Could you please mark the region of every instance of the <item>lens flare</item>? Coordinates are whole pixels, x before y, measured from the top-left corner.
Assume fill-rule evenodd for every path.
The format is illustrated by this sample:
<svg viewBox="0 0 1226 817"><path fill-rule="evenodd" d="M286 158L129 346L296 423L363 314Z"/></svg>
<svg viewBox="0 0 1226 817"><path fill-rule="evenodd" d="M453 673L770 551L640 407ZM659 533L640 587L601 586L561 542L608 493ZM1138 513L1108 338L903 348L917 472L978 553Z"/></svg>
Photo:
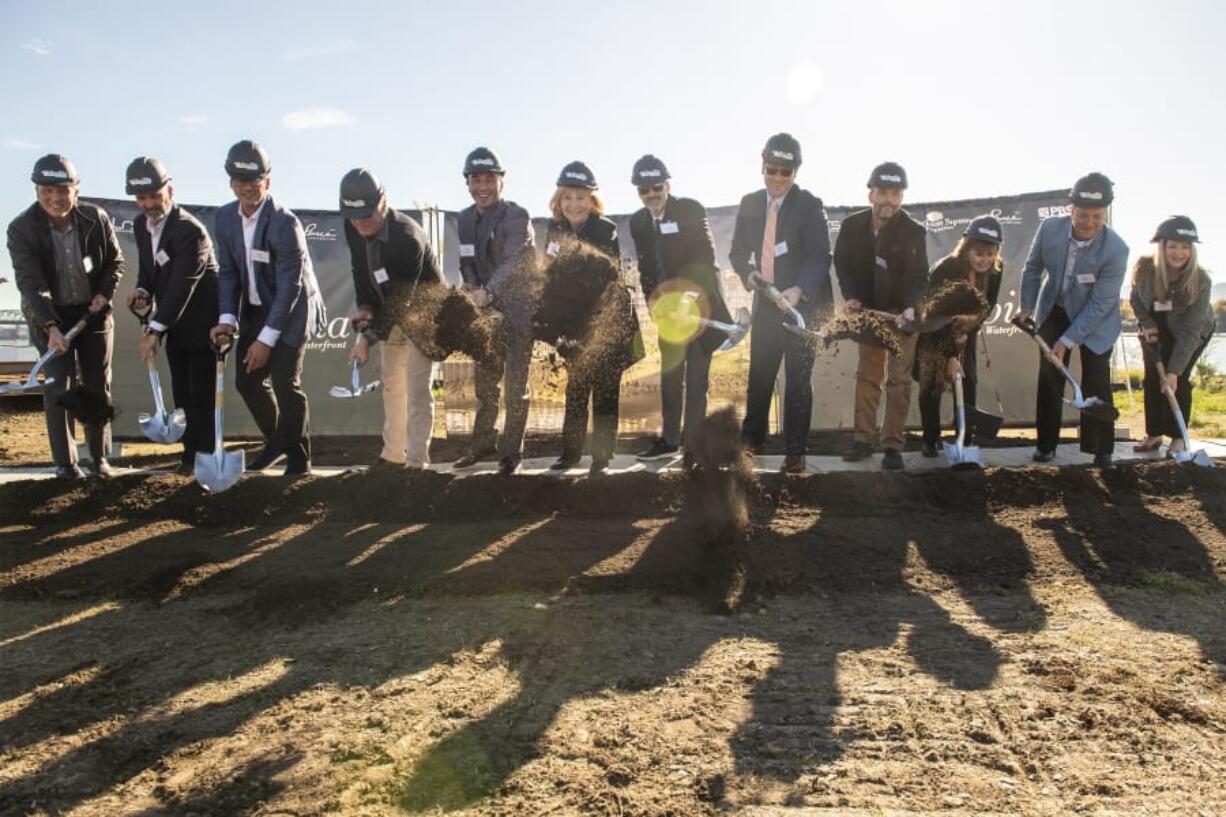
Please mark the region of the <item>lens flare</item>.
<svg viewBox="0 0 1226 817"><path fill-rule="evenodd" d="M690 283L681 278L663 283L657 291L651 306L652 319L662 340L674 344L686 344L704 330L700 320L709 316L710 309L705 294Z"/></svg>

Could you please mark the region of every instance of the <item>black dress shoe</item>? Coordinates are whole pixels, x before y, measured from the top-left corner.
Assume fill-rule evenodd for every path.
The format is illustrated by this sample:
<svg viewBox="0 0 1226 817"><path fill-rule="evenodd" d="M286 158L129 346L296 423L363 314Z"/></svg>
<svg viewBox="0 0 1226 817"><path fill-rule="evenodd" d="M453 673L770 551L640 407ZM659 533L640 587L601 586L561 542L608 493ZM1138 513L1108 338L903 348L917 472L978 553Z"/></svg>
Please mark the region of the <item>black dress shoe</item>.
<svg viewBox="0 0 1226 817"><path fill-rule="evenodd" d="M1094 467L1101 469L1109 469L1114 467L1113 458L1112 453L1099 453L1094 455L1094 459L1093 463Z"/></svg>
<svg viewBox="0 0 1226 817"><path fill-rule="evenodd" d="M498 474L502 476L509 476L514 474L519 470L521 462L521 457L517 455L510 455L500 459L499 465Z"/></svg>
<svg viewBox="0 0 1226 817"><path fill-rule="evenodd" d="M579 461L579 457L574 457L563 455L550 465L550 470L560 471L563 470L568 470L575 467Z"/></svg>
<svg viewBox="0 0 1226 817"><path fill-rule="evenodd" d="M935 458L939 455L937 443L928 441L923 441L922 455L926 458Z"/></svg>
<svg viewBox="0 0 1226 817"><path fill-rule="evenodd" d="M806 469L806 460L804 454L787 454L779 471L784 474L803 474Z"/></svg>
<svg viewBox="0 0 1226 817"><path fill-rule="evenodd" d="M62 466L57 466L55 473L56 479L77 479L84 478L85 474L81 470L76 464Z"/></svg>
<svg viewBox="0 0 1226 817"><path fill-rule="evenodd" d="M1054 459L1055 453L1054 451L1045 451L1041 449L1037 449L1032 456L1032 461L1036 463L1047 463Z"/></svg>
<svg viewBox="0 0 1226 817"><path fill-rule="evenodd" d="M760 442L743 441L742 445L744 450L751 456L755 457L761 455L764 449L764 444Z"/></svg>
<svg viewBox="0 0 1226 817"><path fill-rule="evenodd" d="M883 470L903 470L905 466L901 453L896 449L892 448L885 448L881 466Z"/></svg>
<svg viewBox="0 0 1226 817"><path fill-rule="evenodd" d="M668 444L663 438L659 438L650 448L635 456L637 460L644 461L652 461L671 457L675 456L678 451L678 446Z"/></svg>
<svg viewBox="0 0 1226 817"><path fill-rule="evenodd" d="M91 476L103 479L111 478L113 474L111 467L105 458L99 458L96 460L91 460L89 467L89 472Z"/></svg>
<svg viewBox="0 0 1226 817"><path fill-rule="evenodd" d="M245 471L261 471L266 469L282 458L284 456L284 452L265 446L255 458L247 462Z"/></svg>
<svg viewBox="0 0 1226 817"><path fill-rule="evenodd" d="M396 463L380 457L373 463L367 467L366 473L373 474L400 473L406 466L402 463Z"/></svg>
<svg viewBox="0 0 1226 817"><path fill-rule="evenodd" d="M872 445L862 442L853 442L847 451L842 455L842 459L847 462L857 462L866 459L872 455Z"/></svg>
<svg viewBox="0 0 1226 817"><path fill-rule="evenodd" d="M496 453L493 449L480 451L470 451L456 460L453 464L453 470L461 470L473 467L482 461L492 459Z"/></svg>
<svg viewBox="0 0 1226 817"><path fill-rule="evenodd" d="M297 479L309 476L311 475L311 470L310 461L306 462L287 464L283 476L292 479Z"/></svg>

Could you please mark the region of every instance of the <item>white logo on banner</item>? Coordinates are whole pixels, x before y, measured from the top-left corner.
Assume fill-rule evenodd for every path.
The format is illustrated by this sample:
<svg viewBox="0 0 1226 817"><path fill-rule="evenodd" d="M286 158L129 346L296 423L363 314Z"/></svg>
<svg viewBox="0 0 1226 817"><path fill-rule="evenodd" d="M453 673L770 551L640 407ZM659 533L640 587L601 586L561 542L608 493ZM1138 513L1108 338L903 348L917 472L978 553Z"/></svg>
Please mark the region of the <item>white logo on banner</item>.
<svg viewBox="0 0 1226 817"><path fill-rule="evenodd" d="M113 228L117 234L122 233L126 233L130 234L134 232L134 222L131 220L119 220L112 216L108 216Z"/></svg>
<svg viewBox="0 0 1226 817"><path fill-rule="evenodd" d="M324 241L336 241L338 237L336 230L321 230L316 223L310 223L304 226L305 237L309 240Z"/></svg>
<svg viewBox="0 0 1226 817"><path fill-rule="evenodd" d="M1039 207L1036 212L1038 217L1042 219L1053 217L1068 215L1071 210L1071 205L1057 205L1049 207Z"/></svg>
<svg viewBox="0 0 1226 817"><path fill-rule="evenodd" d="M982 213L978 213L974 216L960 217L948 217L941 211L934 210L926 212L925 219L927 230L932 233L939 233L954 229L965 230L970 223ZM986 214L994 217L1003 224L1022 224L1022 217L1019 211L1006 214L998 208L994 208ZM985 234L990 231L984 230Z"/></svg>

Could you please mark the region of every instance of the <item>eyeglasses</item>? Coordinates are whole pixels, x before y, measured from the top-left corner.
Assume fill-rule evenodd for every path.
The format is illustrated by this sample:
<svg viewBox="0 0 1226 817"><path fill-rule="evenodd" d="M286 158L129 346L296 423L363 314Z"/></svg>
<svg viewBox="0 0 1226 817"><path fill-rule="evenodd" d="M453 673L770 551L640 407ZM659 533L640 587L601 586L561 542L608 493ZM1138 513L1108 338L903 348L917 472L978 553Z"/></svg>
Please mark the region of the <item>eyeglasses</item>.
<svg viewBox="0 0 1226 817"><path fill-rule="evenodd" d="M794 170L790 168L777 167L771 166L767 166L763 169L766 176L778 176L788 178L792 176L794 172Z"/></svg>
<svg viewBox="0 0 1226 817"><path fill-rule="evenodd" d="M656 183L651 185L638 185L637 190L640 195L645 195L649 193L658 193L664 190L664 183Z"/></svg>

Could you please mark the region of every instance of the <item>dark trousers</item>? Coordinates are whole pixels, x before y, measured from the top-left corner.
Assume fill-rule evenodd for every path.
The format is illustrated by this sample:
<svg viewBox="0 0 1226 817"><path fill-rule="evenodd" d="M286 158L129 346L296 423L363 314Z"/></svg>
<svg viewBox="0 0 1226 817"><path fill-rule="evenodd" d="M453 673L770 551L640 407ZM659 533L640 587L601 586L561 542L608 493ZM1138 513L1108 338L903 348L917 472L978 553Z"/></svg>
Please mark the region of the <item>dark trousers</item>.
<svg viewBox="0 0 1226 817"><path fill-rule="evenodd" d="M676 345L660 340L661 362L660 384L662 417L662 438L670 446L678 446L699 429L706 415L708 384L712 353L705 350L697 340L684 345ZM684 439L682 435L682 422L684 416Z"/></svg>
<svg viewBox="0 0 1226 817"><path fill-rule="evenodd" d="M91 392L104 395L109 403L111 392L111 366L114 324L109 314L101 323L90 325L72 341L68 353L53 357L43 368L43 374L55 382L43 388L43 405L52 458L56 466L76 465L75 420L60 403L61 398L78 382ZM111 428L109 423L104 425L85 424L85 436L92 460L96 462L109 452L111 444ZM74 323L86 315L88 305L78 306L57 306L56 311L61 321L60 330L66 334ZM48 336L41 330L32 330L31 334L41 355L47 351Z"/></svg>
<svg viewBox="0 0 1226 817"><path fill-rule="evenodd" d="M529 411L530 396L528 378L534 340L530 332L511 325L509 319L504 319L500 329L500 343L503 353L475 368L474 383L478 407L474 421L471 447L474 452L482 453L494 450L496 437L495 424L498 414L501 385L505 387L506 410L503 431L497 443L498 457L521 456Z"/></svg>
<svg viewBox="0 0 1226 817"><path fill-rule="evenodd" d="M746 412L742 427L742 438L747 444L762 445L768 433L770 404L781 359L784 366L786 381L784 400L784 423L785 451L789 454L803 454L811 422L812 400L811 373L816 353L809 342L783 329L782 314L772 305L760 302L755 308L752 329Z"/></svg>
<svg viewBox="0 0 1226 817"><path fill-rule="evenodd" d="M966 411L966 425L965 442L973 445L974 433L972 410L977 406L977 361L976 357L977 335L969 336L960 358L964 374L963 381L964 403ZM940 408L941 400L944 391L943 386L930 390L921 390L918 399L924 442L936 444L940 439L941 433ZM950 384L951 401L953 388Z"/></svg>
<svg viewBox="0 0 1226 817"><path fill-rule="evenodd" d="M254 343L265 324L265 313L260 307L247 307L244 312L236 353L237 359L236 386L261 432L267 446L286 455L287 467L302 466L310 462L310 442L308 434L308 403L300 381L306 342L292 348L279 341L273 348L267 365L252 372L247 372L243 360L249 347Z"/></svg>
<svg viewBox="0 0 1226 817"><path fill-rule="evenodd" d="M1037 448L1047 452L1054 451L1058 443L1063 414L1063 399L1066 388L1070 388L1058 369L1044 357L1040 362L1036 401ZM1109 366L1110 351L1099 355L1083 345L1079 347L1081 367L1081 386L1084 397L1097 397L1110 404L1112 400ZM1079 419L1079 439L1081 451L1092 454L1111 453L1114 448L1114 423L1097 419L1082 413ZM1040 336L1050 345L1055 344L1072 323L1061 307L1055 307L1039 330ZM1066 352L1064 358L1066 365L1071 354Z"/></svg>
<svg viewBox="0 0 1226 817"><path fill-rule="evenodd" d="M591 407L592 427L591 455L594 462L608 462L613 457L618 425L620 383L622 371L610 372L598 372L588 377L576 377L569 373L565 396L565 409L563 425L563 445L562 458L575 460L581 456L588 425L589 403Z"/></svg>
<svg viewBox="0 0 1226 817"><path fill-rule="evenodd" d="M206 346L202 347L192 344L186 347L177 340L175 330L171 329L166 338L165 351L171 377L172 394L174 406L185 410L186 428L182 441L183 448L182 459L190 464L194 462L194 455L198 452L213 452L215 443L214 412L215 370L216 354Z"/></svg>
<svg viewBox="0 0 1226 817"><path fill-rule="evenodd" d="M1149 437L1166 436L1179 439L1181 433L1173 415L1167 396L1161 389L1155 358L1146 344L1142 344L1144 369L1143 387L1146 433ZM1186 424L1190 417L1192 405L1192 385L1189 377L1195 371L1195 365L1209 342L1207 337L1193 354L1184 372L1179 374L1175 395ZM1174 337L1166 327L1165 316L1160 313L1158 345L1163 365L1167 364L1174 347Z"/></svg>

